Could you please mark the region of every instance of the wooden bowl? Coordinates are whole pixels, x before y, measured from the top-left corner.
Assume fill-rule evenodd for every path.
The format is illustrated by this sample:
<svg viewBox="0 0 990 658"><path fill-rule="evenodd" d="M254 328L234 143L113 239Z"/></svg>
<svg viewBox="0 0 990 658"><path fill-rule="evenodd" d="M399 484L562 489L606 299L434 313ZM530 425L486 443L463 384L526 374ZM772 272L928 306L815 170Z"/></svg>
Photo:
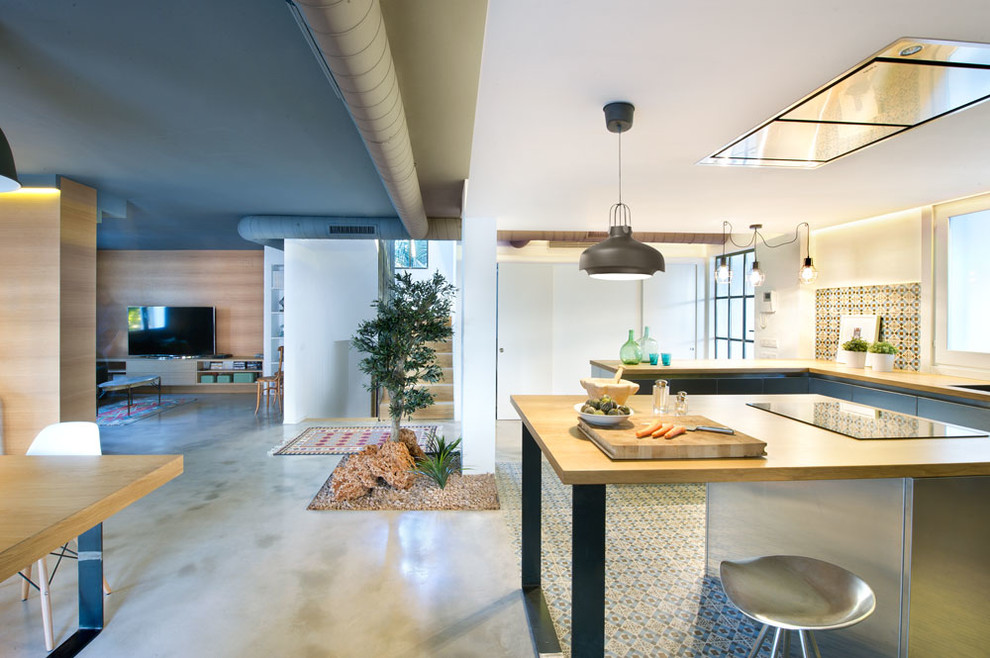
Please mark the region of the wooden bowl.
<svg viewBox="0 0 990 658"><path fill-rule="evenodd" d="M587 392L590 398L599 398L605 395L609 395L616 404L623 405L630 396L635 394L639 389L639 384L627 380L621 379L617 382L611 378L586 378L580 380L580 383Z"/></svg>

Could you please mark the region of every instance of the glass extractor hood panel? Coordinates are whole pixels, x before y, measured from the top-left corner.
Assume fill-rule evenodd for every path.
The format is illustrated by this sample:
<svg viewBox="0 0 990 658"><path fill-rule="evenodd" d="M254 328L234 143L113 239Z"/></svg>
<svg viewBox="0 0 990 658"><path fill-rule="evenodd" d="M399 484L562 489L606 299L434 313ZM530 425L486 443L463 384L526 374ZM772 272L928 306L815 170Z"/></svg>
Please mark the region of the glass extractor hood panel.
<svg viewBox="0 0 990 658"><path fill-rule="evenodd" d="M905 37L894 42L742 136L701 160L699 164L814 168L926 122L990 99L990 44L909 38Z"/></svg>
<svg viewBox="0 0 990 658"><path fill-rule="evenodd" d="M714 155L714 159L723 158L775 161L785 160L811 162L821 164L842 154L891 135L904 129L900 126L891 126L775 121Z"/></svg>
<svg viewBox="0 0 990 658"><path fill-rule="evenodd" d="M918 62L897 62L875 61L781 116L782 119L793 120L913 126L990 96L990 68L955 68Z"/></svg>

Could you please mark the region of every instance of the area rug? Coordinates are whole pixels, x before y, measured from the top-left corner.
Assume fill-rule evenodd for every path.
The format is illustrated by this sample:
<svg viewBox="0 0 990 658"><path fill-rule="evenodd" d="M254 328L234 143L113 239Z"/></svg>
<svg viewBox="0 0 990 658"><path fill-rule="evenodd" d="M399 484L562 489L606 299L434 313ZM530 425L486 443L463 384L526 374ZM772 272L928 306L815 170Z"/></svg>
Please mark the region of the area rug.
<svg viewBox="0 0 990 658"><path fill-rule="evenodd" d="M195 401L195 397L170 397L162 396L160 405L156 395L145 398L134 399L130 407L130 414L128 415L126 399L99 406L96 422L100 426L108 427L125 425L154 416L173 408Z"/></svg>
<svg viewBox="0 0 990 658"><path fill-rule="evenodd" d="M606 657L641 656L660 657L747 656L760 628L728 602L718 578L705 575L705 490L703 485L606 485L606 502L609 520L606 531ZM570 607L571 585L571 487L562 484L544 460L542 476L542 582L544 595L565 655L570 655L571 624ZM521 518L521 465L517 463L497 463L496 476L503 513L517 559L520 554ZM758 656L768 657L770 645L768 641Z"/></svg>
<svg viewBox="0 0 990 658"><path fill-rule="evenodd" d="M339 455L356 454L369 445L380 445L391 438L391 424L357 427L311 427L269 451L269 455ZM439 427L435 425L403 425L402 428L413 430L421 447L426 447Z"/></svg>
<svg viewBox="0 0 990 658"><path fill-rule="evenodd" d="M380 485L367 495L348 501L333 501L332 488L333 473L327 480L307 508L311 510L356 511L373 511L396 510L408 511L475 510L499 510L499 501L494 473L482 474L452 474L448 480L445 488L441 489L431 480L423 476L417 476L413 486L407 490L394 489L380 480ZM341 467L349 457L345 457L337 467Z"/></svg>

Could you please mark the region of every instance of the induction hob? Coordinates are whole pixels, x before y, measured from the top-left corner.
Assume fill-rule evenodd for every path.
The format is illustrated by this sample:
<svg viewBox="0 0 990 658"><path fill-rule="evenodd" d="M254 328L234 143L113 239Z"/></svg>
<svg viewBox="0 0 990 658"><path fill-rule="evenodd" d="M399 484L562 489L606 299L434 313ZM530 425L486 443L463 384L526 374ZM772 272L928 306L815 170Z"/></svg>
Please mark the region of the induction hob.
<svg viewBox="0 0 990 658"><path fill-rule="evenodd" d="M788 399L779 401L746 403L750 406L856 439L968 438L987 437L989 432L844 401L817 395L801 399Z"/></svg>

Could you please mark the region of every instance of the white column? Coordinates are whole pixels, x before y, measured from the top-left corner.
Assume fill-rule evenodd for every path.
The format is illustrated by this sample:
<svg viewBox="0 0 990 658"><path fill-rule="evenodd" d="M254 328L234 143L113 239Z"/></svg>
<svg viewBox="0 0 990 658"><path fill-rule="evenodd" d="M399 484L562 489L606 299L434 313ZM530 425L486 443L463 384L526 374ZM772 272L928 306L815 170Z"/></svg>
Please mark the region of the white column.
<svg viewBox="0 0 990 658"><path fill-rule="evenodd" d="M494 472L496 423L496 317L497 295L496 244L496 221L492 218L469 218L462 221L462 244L459 294L461 299L462 317L461 385L463 454L465 465L474 473Z"/></svg>
<svg viewBox="0 0 990 658"><path fill-rule="evenodd" d="M332 418L365 417L370 415L370 393L363 387L368 378L356 368L362 355L349 346L360 320L372 317L371 302L378 296L377 244L371 240L310 240L294 239L285 241L285 394L284 423L297 423L309 418Z"/></svg>

